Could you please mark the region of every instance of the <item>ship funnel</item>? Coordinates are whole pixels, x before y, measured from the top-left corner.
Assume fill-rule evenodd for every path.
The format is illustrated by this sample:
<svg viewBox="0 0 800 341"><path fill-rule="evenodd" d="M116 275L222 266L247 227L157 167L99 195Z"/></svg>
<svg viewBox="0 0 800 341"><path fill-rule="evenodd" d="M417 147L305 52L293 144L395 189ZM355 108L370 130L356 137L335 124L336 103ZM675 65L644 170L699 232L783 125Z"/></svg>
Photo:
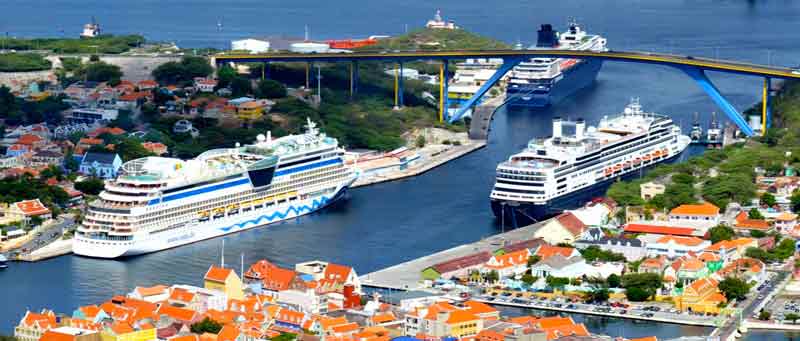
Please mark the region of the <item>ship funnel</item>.
<svg viewBox="0 0 800 341"><path fill-rule="evenodd" d="M575 139L579 141L583 139L585 134L586 125L584 119L581 118L576 121L575 126Z"/></svg>
<svg viewBox="0 0 800 341"><path fill-rule="evenodd" d="M558 138L562 137L562 122L560 118L561 117L554 117L552 123L552 135L554 138Z"/></svg>
<svg viewBox="0 0 800 341"><path fill-rule="evenodd" d="M555 31L553 31L552 25L548 24L543 24L538 31L537 47L548 48L557 46L558 39Z"/></svg>

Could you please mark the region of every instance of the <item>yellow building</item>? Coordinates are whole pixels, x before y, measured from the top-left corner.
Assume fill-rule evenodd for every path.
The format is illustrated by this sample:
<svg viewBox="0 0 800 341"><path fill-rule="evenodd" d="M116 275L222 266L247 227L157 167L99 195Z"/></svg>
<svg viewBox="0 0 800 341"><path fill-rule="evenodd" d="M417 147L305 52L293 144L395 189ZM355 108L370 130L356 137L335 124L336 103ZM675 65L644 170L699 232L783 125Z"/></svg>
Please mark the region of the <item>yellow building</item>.
<svg viewBox="0 0 800 341"><path fill-rule="evenodd" d="M246 120L251 121L256 120L262 117L263 113L263 108L260 104L255 101L251 101L240 104L237 108L237 117L242 120Z"/></svg>
<svg viewBox="0 0 800 341"><path fill-rule="evenodd" d="M244 300L243 284L240 278L232 270L214 266L212 265L207 272L204 278L204 286L206 289L224 292L229 300L231 299Z"/></svg>
<svg viewBox="0 0 800 341"><path fill-rule="evenodd" d="M102 341L152 341L157 339L156 329L152 326L148 325L138 329L138 330L125 323L114 323L108 328L100 333Z"/></svg>
<svg viewBox="0 0 800 341"><path fill-rule="evenodd" d="M694 281L686 287L681 295L674 298L677 310L704 313L720 314L720 303L726 302L726 298L720 292L718 288L719 282L712 278L703 278Z"/></svg>

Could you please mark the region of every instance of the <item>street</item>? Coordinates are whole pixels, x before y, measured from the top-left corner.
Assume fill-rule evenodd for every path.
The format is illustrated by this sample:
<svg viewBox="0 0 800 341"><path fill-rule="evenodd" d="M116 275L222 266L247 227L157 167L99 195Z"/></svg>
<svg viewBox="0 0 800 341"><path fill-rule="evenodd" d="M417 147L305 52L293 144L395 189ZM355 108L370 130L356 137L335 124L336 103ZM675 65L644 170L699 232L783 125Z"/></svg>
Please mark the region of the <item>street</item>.
<svg viewBox="0 0 800 341"><path fill-rule="evenodd" d="M35 238L22 245L19 249L9 252L9 259L15 259L21 255L29 254L33 251L42 247L58 239L63 235L64 231L74 224L75 222L74 218L70 215L63 215L58 218L60 221L54 224L47 226L43 231L37 232Z"/></svg>

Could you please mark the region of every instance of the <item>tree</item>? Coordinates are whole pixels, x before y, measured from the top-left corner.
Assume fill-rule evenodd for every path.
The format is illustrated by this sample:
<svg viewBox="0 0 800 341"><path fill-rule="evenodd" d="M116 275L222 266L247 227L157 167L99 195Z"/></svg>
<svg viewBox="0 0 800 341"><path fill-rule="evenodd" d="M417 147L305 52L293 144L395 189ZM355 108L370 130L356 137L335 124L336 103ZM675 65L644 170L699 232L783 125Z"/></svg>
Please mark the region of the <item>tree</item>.
<svg viewBox="0 0 800 341"><path fill-rule="evenodd" d="M623 262L626 260L624 254L617 253L610 251L601 249L599 246L593 245L580 250L582 257L588 261L593 262L593 261L612 262Z"/></svg>
<svg viewBox="0 0 800 341"><path fill-rule="evenodd" d="M17 338L13 336L9 335L0 335L0 341L17 341Z"/></svg>
<svg viewBox="0 0 800 341"><path fill-rule="evenodd" d="M268 79L264 79L258 82L257 93L258 97L267 98L282 98L287 96L287 90L285 86L281 83L274 80Z"/></svg>
<svg viewBox="0 0 800 341"><path fill-rule="evenodd" d="M191 332L197 334L209 333L214 334L218 334L222 328L222 324L211 319L207 317L202 320L202 321L192 324L190 328Z"/></svg>
<svg viewBox="0 0 800 341"><path fill-rule="evenodd" d="M792 193L790 199L792 210L792 211L796 212L800 211L800 191L796 190ZM2 112L1 108L0 112Z"/></svg>
<svg viewBox="0 0 800 341"><path fill-rule="evenodd" d="M750 289L749 285L744 281L740 279L732 277L728 277L721 281L718 285L719 290L722 292L729 301L736 299L737 300L741 300L745 298L748 293Z"/></svg>
<svg viewBox="0 0 800 341"><path fill-rule="evenodd" d="M610 274L606 280L607 283L610 288L617 288L621 286L621 279L618 275L614 274Z"/></svg>
<svg viewBox="0 0 800 341"><path fill-rule="evenodd" d="M417 148L423 148L426 144L426 139L424 135L420 134L421 135L418 135L415 141L415 144Z"/></svg>
<svg viewBox="0 0 800 341"><path fill-rule="evenodd" d="M269 339L269 340L274 341L291 341L296 340L297 336L296 334L292 333L282 333L279 335L274 337Z"/></svg>
<svg viewBox="0 0 800 341"><path fill-rule="evenodd" d="M796 322L796 320L800 319L800 315L795 313L789 313L784 316L784 319L792 322L794 325Z"/></svg>
<svg viewBox="0 0 800 341"><path fill-rule="evenodd" d="M83 181L76 182L74 186L77 190L86 194L95 195L99 194L103 190L104 186L103 180L96 178L90 178Z"/></svg>
<svg viewBox="0 0 800 341"><path fill-rule="evenodd" d="M219 88L223 88L228 87L233 80L237 77L237 73L230 65L225 65L218 69L217 74L218 81L217 86Z"/></svg>
<svg viewBox="0 0 800 341"><path fill-rule="evenodd" d="M160 65L153 70L152 75L159 83L164 84L187 83L192 82L195 77L205 77L212 73L213 69L206 59L202 57L188 56L182 58L180 62L168 62Z"/></svg>
<svg viewBox="0 0 800 341"><path fill-rule="evenodd" d="M60 167L54 165L50 165L45 169L40 172L40 177L43 179L55 178L58 181L62 181L64 178L64 174Z"/></svg>
<svg viewBox="0 0 800 341"><path fill-rule="evenodd" d="M758 319L762 321L766 321L770 319L771 317L771 313L768 311L762 309L759 313L758 318Z"/></svg>
<svg viewBox="0 0 800 341"><path fill-rule="evenodd" d="M751 219L761 220L765 218L757 208L753 208L749 210L748 214L748 218Z"/></svg>
<svg viewBox="0 0 800 341"><path fill-rule="evenodd" d="M772 260L772 256L770 255L768 251L755 247L750 247L746 249L745 254L746 257L758 259L762 261L763 262L768 262Z"/></svg>
<svg viewBox="0 0 800 341"><path fill-rule="evenodd" d="M133 138L125 138L115 144L115 151L119 154L123 161L128 161L148 156L154 155L149 151L143 147L142 143L137 139Z"/></svg>
<svg viewBox="0 0 800 341"><path fill-rule="evenodd" d="M570 281L569 278L566 278L549 276L546 279L546 281L547 285L554 288L560 288L565 286L569 284Z"/></svg>
<svg viewBox="0 0 800 341"><path fill-rule="evenodd" d="M251 81L249 79L242 77L237 77L233 79L230 85L233 97L240 97L248 95L253 92L252 85Z"/></svg>
<svg viewBox="0 0 800 341"><path fill-rule="evenodd" d="M541 257L537 255L530 255L527 261L527 266L530 267L533 265L534 265L540 261L541 259Z"/></svg>
<svg viewBox="0 0 800 341"><path fill-rule="evenodd" d="M759 230L750 230L749 233L751 237L758 238L762 238L768 235L763 231Z"/></svg>
<svg viewBox="0 0 800 341"><path fill-rule="evenodd" d="M589 291L588 299L586 299L590 302L604 302L608 300L610 295L608 288L596 288L590 292Z"/></svg>
<svg viewBox="0 0 800 341"><path fill-rule="evenodd" d="M710 237L711 243L716 243L725 240L732 240L735 235L735 231L732 228L725 225L717 225L709 230Z"/></svg>
<svg viewBox="0 0 800 341"><path fill-rule="evenodd" d="M103 62L97 62L89 64L83 69L81 71L83 78L89 81L102 82L107 82L113 80L120 80L123 74L119 66L114 65Z"/></svg>
<svg viewBox="0 0 800 341"><path fill-rule="evenodd" d="M495 282L499 280L499 273L495 270L493 270L485 274L485 281L491 283Z"/></svg>
<svg viewBox="0 0 800 341"><path fill-rule="evenodd" d="M638 287L632 287L627 289L626 290L626 298L630 301L640 302L648 300L654 293L646 289Z"/></svg>
<svg viewBox="0 0 800 341"><path fill-rule="evenodd" d="M538 280L538 278L529 273L525 273L521 278L522 282L530 286Z"/></svg>
<svg viewBox="0 0 800 341"><path fill-rule="evenodd" d="M773 207L776 203L776 199L774 195L768 192L764 192L761 197L760 199L760 203L769 207Z"/></svg>

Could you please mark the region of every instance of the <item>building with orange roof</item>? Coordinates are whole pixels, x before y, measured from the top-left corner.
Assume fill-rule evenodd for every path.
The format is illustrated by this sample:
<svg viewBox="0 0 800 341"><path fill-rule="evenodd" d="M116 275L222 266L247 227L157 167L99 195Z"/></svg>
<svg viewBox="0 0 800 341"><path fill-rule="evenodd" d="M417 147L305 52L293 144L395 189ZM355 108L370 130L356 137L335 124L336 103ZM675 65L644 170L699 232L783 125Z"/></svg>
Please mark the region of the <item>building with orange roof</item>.
<svg viewBox="0 0 800 341"><path fill-rule="evenodd" d="M95 323L99 323L104 320L111 317L97 305L88 305L80 307L74 311L73 310L72 318L76 319L80 319L94 322Z"/></svg>
<svg viewBox="0 0 800 341"><path fill-rule="evenodd" d="M148 142L150 141L142 143L142 146L147 150L155 155L159 156L164 155L168 153L168 148L165 144L158 142Z"/></svg>
<svg viewBox="0 0 800 341"><path fill-rule="evenodd" d="M330 263L318 260L295 264L295 271L299 273L311 275L315 280L319 281L323 279L331 280L346 285L353 285L356 293L361 293L361 283L355 270L351 267L334 263Z"/></svg>
<svg viewBox="0 0 800 341"><path fill-rule="evenodd" d="M569 247L554 246L545 244L538 247L533 254L540 257L541 261L557 254L559 254L564 257L567 258L575 257L580 255L580 253L577 249Z"/></svg>
<svg viewBox="0 0 800 341"><path fill-rule="evenodd" d="M102 341L101 336L97 331L71 327L59 327L46 331L38 341Z"/></svg>
<svg viewBox="0 0 800 341"><path fill-rule="evenodd" d="M750 219L747 212L741 211L736 217L736 222L733 227L736 231L743 233L748 233L752 230L756 230L764 232L769 232L773 229L769 222L763 219Z"/></svg>
<svg viewBox="0 0 800 341"><path fill-rule="evenodd" d="M305 313L298 311L286 308L281 308L278 312L274 319L274 324L279 327L290 330L296 331L301 329L304 323L308 317Z"/></svg>
<svg viewBox="0 0 800 341"><path fill-rule="evenodd" d="M767 278L766 266L763 262L757 259L749 258L739 258L730 262L714 274L714 278L721 281L728 277L738 278L748 283L754 282L758 284L763 283Z"/></svg>
<svg viewBox="0 0 800 341"><path fill-rule="evenodd" d="M256 283L260 284L262 290L272 293L292 289L302 289L306 288L305 284L295 271L280 267L266 260L260 260L250 266L244 276L247 283Z"/></svg>
<svg viewBox="0 0 800 341"><path fill-rule="evenodd" d="M239 330L236 326L228 324L229 325L224 325L217 335L217 341L236 341L240 334Z"/></svg>
<svg viewBox="0 0 800 341"><path fill-rule="evenodd" d="M683 256L690 252L698 253L710 245L709 241L694 237L677 236L667 235L662 236L656 235L641 237L639 237L646 241L646 250L649 257L665 256L669 258L674 258Z"/></svg>
<svg viewBox="0 0 800 341"><path fill-rule="evenodd" d="M117 108L124 109L133 109L139 106L145 102L151 95L149 92L138 91L140 92L133 92L122 95L118 97L116 102Z"/></svg>
<svg viewBox="0 0 800 341"><path fill-rule="evenodd" d="M797 221L798 215L796 214L784 211L776 217L774 219L774 226L776 230L784 234L791 234L791 233L797 225Z"/></svg>
<svg viewBox="0 0 800 341"><path fill-rule="evenodd" d="M582 233L586 230L587 226L574 214L570 212L565 212L548 221L535 232L533 238L541 238L547 242L554 245L561 243L566 243L571 244L575 242Z"/></svg>
<svg viewBox="0 0 800 341"><path fill-rule="evenodd" d="M658 338L655 336L650 336L646 337L631 339L626 340L628 341L658 341Z"/></svg>
<svg viewBox="0 0 800 341"><path fill-rule="evenodd" d="M149 287L136 287L130 295L128 296L138 299L153 303L158 302L165 300L169 298L170 292L169 287L164 285L157 285Z"/></svg>
<svg viewBox="0 0 800 341"><path fill-rule="evenodd" d="M700 204L683 204L671 210L668 217L669 221L672 222L687 224L691 226L707 226L709 227L718 225L720 221L720 208L709 202L705 202Z"/></svg>
<svg viewBox="0 0 800 341"><path fill-rule="evenodd" d="M491 306L487 304L478 301L468 300L463 303L467 308L470 312L476 315L483 320L486 321L498 320L500 318L500 314L498 310Z"/></svg>
<svg viewBox="0 0 800 341"><path fill-rule="evenodd" d="M38 341L46 331L57 327L56 316L54 312L50 310L42 310L40 313L36 313L29 311L24 315L17 326L15 327L14 334L18 341Z"/></svg>
<svg viewBox="0 0 800 341"><path fill-rule="evenodd" d="M213 290L224 292L228 299L236 299L241 300L244 298L243 283L233 270L212 265L204 276L204 289Z"/></svg>
<svg viewBox="0 0 800 341"><path fill-rule="evenodd" d="M91 138L98 138L100 135L105 134L109 134L111 135L118 136L122 135L126 133L126 130L123 129L118 127L100 127L88 133L87 132L87 136Z"/></svg>
<svg viewBox="0 0 800 341"><path fill-rule="evenodd" d="M32 151L32 149L38 148L45 144L47 141L43 138L37 135L31 134L23 134L17 139L16 144L24 145L30 147Z"/></svg>
<svg viewBox="0 0 800 341"><path fill-rule="evenodd" d="M396 316L390 311L388 312L379 312L370 317L368 321L369 325L379 325L390 324L398 321Z"/></svg>
<svg viewBox="0 0 800 341"><path fill-rule="evenodd" d="M704 251L719 255L723 261L727 262L739 258L744 257L747 248L754 247L758 247L758 241L753 238L738 238L733 240L726 240L720 241L709 246Z"/></svg>
<svg viewBox="0 0 800 341"><path fill-rule="evenodd" d="M168 304L161 304L156 311L155 314L158 318L160 320L166 319L186 324L190 324L195 322L199 320L200 315L197 311L189 309L176 307L172 306Z"/></svg>
<svg viewBox="0 0 800 341"><path fill-rule="evenodd" d="M200 303L199 296L194 293L187 290L183 288L171 288L170 291L169 296L167 299L167 303L175 306L184 307L195 310L200 310Z"/></svg>
<svg viewBox="0 0 800 341"><path fill-rule="evenodd" d="M44 220L48 219L52 216L50 209L45 206L39 199L35 199L31 200L23 200L0 208L0 213L2 213L2 221L7 222L22 222L27 225L28 225L33 217L38 217Z"/></svg>
<svg viewBox="0 0 800 341"><path fill-rule="evenodd" d="M526 271L527 267L527 262L531 254L530 250L526 249L500 255L494 255L486 262L483 268L483 272L496 271L501 279L518 275L520 275Z"/></svg>
<svg viewBox="0 0 800 341"><path fill-rule="evenodd" d="M673 296L673 299L678 310L702 313L718 314L720 310L719 304L727 301L725 297L720 292L718 288L719 281L713 278L708 277L697 280L684 287L683 291L681 295Z"/></svg>
<svg viewBox="0 0 800 341"><path fill-rule="evenodd" d="M665 269L668 265L666 256L661 256L643 259L638 268L638 272L647 273L651 273L662 274Z"/></svg>

